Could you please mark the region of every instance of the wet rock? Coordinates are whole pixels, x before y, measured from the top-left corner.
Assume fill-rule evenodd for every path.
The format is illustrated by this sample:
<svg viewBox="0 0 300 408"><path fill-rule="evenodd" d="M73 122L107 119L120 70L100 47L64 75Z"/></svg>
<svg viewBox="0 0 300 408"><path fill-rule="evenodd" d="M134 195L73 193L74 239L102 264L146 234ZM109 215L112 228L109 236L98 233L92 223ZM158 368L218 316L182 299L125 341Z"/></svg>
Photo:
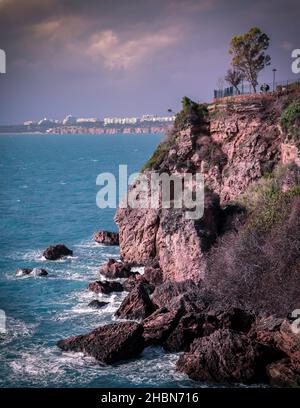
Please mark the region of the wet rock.
<svg viewBox="0 0 300 408"><path fill-rule="evenodd" d="M110 303L106 302L105 302L97 300L93 300L87 305L92 308L99 309L108 305Z"/></svg>
<svg viewBox="0 0 300 408"><path fill-rule="evenodd" d="M271 385L275 387L300 387L300 367L293 365L289 358L285 358L270 364L267 368L267 372Z"/></svg>
<svg viewBox="0 0 300 408"><path fill-rule="evenodd" d="M135 273L130 270L131 269L129 264L121 262L119 262L114 259L109 259L107 263L103 265L100 269L100 273L106 277L107 278L111 279L124 278L128 278L128 277L133 275Z"/></svg>
<svg viewBox="0 0 300 408"><path fill-rule="evenodd" d="M95 242L105 245L112 246L119 245L119 234L120 233L101 230L101 231L94 233L93 238Z"/></svg>
<svg viewBox="0 0 300 408"><path fill-rule="evenodd" d="M57 244L59 245L49 246L43 253L43 255L46 259L51 260L57 260L62 258L66 256L71 256L73 255L73 251L68 248L63 244Z"/></svg>
<svg viewBox="0 0 300 408"><path fill-rule="evenodd" d="M178 370L185 373L194 380L212 383L252 383L261 380L264 374L263 369L259 363L261 355L255 342L252 342L245 334L239 333L229 329L221 329L206 337L195 339L191 345L189 351L184 353L179 359L177 365Z"/></svg>
<svg viewBox="0 0 300 408"><path fill-rule="evenodd" d="M34 276L47 276L48 274L48 273L45 269L37 268L29 269L31 268L18 268L16 272L16 275L19 276L31 275Z"/></svg>
<svg viewBox="0 0 300 408"><path fill-rule="evenodd" d="M18 268L16 271L16 275L18 276L22 276L29 275L32 271L32 269L28 268Z"/></svg>
<svg viewBox="0 0 300 408"><path fill-rule="evenodd" d="M33 268L31 274L35 276L47 276L48 274L48 273L45 269L39 268Z"/></svg>
<svg viewBox="0 0 300 408"><path fill-rule="evenodd" d="M173 311L170 311L166 308L161 308L152 313L148 318L143 321L144 331L144 338L147 346L150 345L161 345L167 338L170 333L176 325L178 320L177 312Z"/></svg>
<svg viewBox="0 0 300 408"><path fill-rule="evenodd" d="M156 309L151 301L147 291L143 285L140 284L134 288L127 296L123 301L121 305L117 311L116 311L115 315L120 318L133 319L143 319L149 316Z"/></svg>
<svg viewBox="0 0 300 408"><path fill-rule="evenodd" d="M108 294L112 292L119 292L123 291L123 287L121 283L120 282L106 281L96 281L89 283L88 288L88 289L96 293L99 293Z"/></svg>
<svg viewBox="0 0 300 408"><path fill-rule="evenodd" d="M131 276L123 282L123 289L129 292L134 289L134 288L140 284L144 284L143 285L147 290L150 295L154 290L154 286L149 283L147 279L145 279L144 275L141 275L137 273L137 274Z"/></svg>
<svg viewBox="0 0 300 408"><path fill-rule="evenodd" d="M87 334L72 337L58 341L57 346L64 351L80 352L93 357L100 362L108 364L112 364L124 360L133 358L139 355L142 351L144 347L143 330L143 326L134 322L123 322L121 323L105 325L98 328Z"/></svg>
<svg viewBox="0 0 300 408"><path fill-rule="evenodd" d="M145 267L144 272L144 277L150 284L154 286L158 286L162 284L163 282L163 276L162 272L160 268L149 267Z"/></svg>

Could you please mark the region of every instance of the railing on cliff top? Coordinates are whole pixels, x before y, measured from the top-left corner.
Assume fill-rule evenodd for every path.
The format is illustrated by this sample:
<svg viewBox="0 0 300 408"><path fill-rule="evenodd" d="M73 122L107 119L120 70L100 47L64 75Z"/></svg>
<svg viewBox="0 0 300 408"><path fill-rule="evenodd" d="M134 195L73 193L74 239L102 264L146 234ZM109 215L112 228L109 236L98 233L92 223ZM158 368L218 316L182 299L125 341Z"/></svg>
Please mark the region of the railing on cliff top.
<svg viewBox="0 0 300 408"><path fill-rule="evenodd" d="M300 78L296 79L280 82L264 83L258 84L255 93L253 87L249 84L244 84L240 85L237 89L232 86L222 89L214 90L214 99L216 99L233 96L260 93L266 93L282 91L289 90L296 88L300 88Z"/></svg>

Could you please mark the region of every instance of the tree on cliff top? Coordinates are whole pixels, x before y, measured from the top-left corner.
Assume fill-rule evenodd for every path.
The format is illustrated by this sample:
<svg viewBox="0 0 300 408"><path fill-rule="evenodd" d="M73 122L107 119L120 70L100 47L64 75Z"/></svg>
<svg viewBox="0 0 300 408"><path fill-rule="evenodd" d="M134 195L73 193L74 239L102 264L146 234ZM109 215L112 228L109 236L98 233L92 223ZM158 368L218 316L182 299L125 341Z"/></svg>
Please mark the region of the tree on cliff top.
<svg viewBox="0 0 300 408"><path fill-rule="evenodd" d="M241 35L235 36L231 39L229 53L233 55L232 60L232 64L233 68L243 73L246 79L252 86L255 92L258 84L257 80L258 74L265 66L270 65L271 57L265 53L265 52L269 46L270 38L257 27L253 27L247 32Z"/></svg>
<svg viewBox="0 0 300 408"><path fill-rule="evenodd" d="M235 88L238 94L240 94L240 91L238 87L242 81L244 77L244 74L241 72L237 70L233 69L229 69L226 74L225 77L226 82L227 82Z"/></svg>

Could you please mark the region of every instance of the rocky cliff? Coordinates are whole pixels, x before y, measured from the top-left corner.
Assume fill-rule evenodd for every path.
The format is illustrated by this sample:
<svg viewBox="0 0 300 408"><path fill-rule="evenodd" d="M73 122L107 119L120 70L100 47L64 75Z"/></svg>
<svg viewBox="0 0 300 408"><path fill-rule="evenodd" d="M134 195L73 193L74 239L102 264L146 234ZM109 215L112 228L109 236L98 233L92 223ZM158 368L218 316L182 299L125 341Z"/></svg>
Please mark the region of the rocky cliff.
<svg viewBox="0 0 300 408"><path fill-rule="evenodd" d="M222 100L210 105L200 105L184 97L182 111L177 115L173 131L163 140L145 166L143 175L130 188L128 199L144 196L139 187L143 177L148 184L151 171L176 175L180 182L185 182L184 174L202 172L205 182L203 217L194 220L186 217L187 208L175 208L175 186L172 195L172 208L164 208L162 198L157 207L149 210L138 208L118 208L116 219L120 229L119 238L123 263L111 259L99 269L103 279L89 283L89 289L99 294L125 290L129 292L114 315L119 319L138 320L139 322L120 322L99 327L89 333L60 340L57 345L64 351L79 351L95 358L102 363L110 364L138 356L145 347L158 345L168 352L182 352L175 368L193 379L207 383L264 383L282 387L300 386L300 335L299 331L300 267L300 176L299 157L300 135L300 92L295 91L280 95L259 95ZM102 232L95 235L95 239L111 244L111 234ZM136 263L145 265L143 275L130 268ZM192 191L194 187L192 183L185 185Z"/></svg>
<svg viewBox="0 0 300 408"><path fill-rule="evenodd" d="M115 222L119 225L121 254L125 261L141 264L154 260L158 262L163 272L164 280L204 279L207 268L207 255L219 237L242 222L244 211L240 205L233 205L255 182L270 175L282 163L286 164L294 162L299 164L298 149L294 141L287 141L286 135L281 126L281 118L283 110L299 97L298 93L279 95L260 95L226 98L209 105L199 105L186 101L182 111L177 116L173 130L159 146L144 168L145 175L152 170L172 174L203 173L206 188L204 217L200 220L186 220L183 210L165 209L142 210L138 209L118 209Z"/></svg>

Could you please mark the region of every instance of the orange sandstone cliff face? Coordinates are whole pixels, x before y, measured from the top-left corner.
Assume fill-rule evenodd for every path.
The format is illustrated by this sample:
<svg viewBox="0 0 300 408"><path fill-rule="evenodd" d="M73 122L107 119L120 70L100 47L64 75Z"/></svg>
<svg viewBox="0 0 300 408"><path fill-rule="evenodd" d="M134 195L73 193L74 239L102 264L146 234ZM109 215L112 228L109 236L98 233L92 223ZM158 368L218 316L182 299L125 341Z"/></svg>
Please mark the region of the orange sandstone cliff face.
<svg viewBox="0 0 300 408"><path fill-rule="evenodd" d="M165 281L173 280L180 281L188 279L201 280L205 275L207 254L218 237L235 226L240 220L242 211L239 206L230 205L253 183L265 175L270 174L281 161L297 161L296 147L292 146L293 156L290 152L288 160L286 150L283 146L283 136L280 127L280 115L286 100L268 96L253 96L224 100L208 106L208 116L199 120L191 119L182 125L175 124L173 132L168 141L168 147L159 158L159 171L179 174L199 172L203 174L206 188L204 217L200 220L186 220L183 210L165 209L148 210L134 209L118 209L115 219L119 227L121 256L125 261L144 264L154 259L159 263ZM156 169L153 162L148 170Z"/></svg>

